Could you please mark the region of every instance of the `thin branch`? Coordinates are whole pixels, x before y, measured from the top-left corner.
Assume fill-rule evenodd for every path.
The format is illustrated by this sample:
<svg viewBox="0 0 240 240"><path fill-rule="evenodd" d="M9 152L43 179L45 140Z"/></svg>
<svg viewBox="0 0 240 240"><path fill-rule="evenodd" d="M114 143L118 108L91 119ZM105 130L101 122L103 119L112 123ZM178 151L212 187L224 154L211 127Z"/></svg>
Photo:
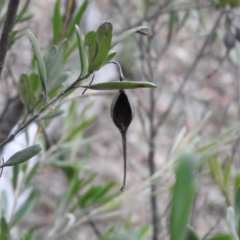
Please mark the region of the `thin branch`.
<svg viewBox="0 0 240 240"><path fill-rule="evenodd" d="M157 123L155 127L155 136L157 133L157 131L160 126L164 123L171 111L176 101L181 93L183 89L190 77L192 73L193 73L197 66L204 53L205 50L211 40L214 33L215 33L218 26L223 16L226 12L227 11L221 11L214 24L210 33L204 42L200 50L193 63L186 74L182 84L181 85L177 91L173 96L168 108L167 109L162 115Z"/></svg>
<svg viewBox="0 0 240 240"><path fill-rule="evenodd" d="M6 19L4 23L3 29L0 41L0 77L2 71L6 55L8 48L10 36L16 18L18 6L19 4L19 0L10 0L8 6L7 12Z"/></svg>
<svg viewBox="0 0 240 240"><path fill-rule="evenodd" d="M20 126L19 127L17 130L2 142L0 144L0 148L6 144L7 143L13 140L16 136L18 134L22 131L31 123L41 115L41 113L58 100L68 92L71 90L73 90L75 86L78 82L83 80L90 76L90 73L87 74L83 76L81 76L68 87L65 89L58 95L50 101L44 105L41 109L30 118L27 122Z"/></svg>
<svg viewBox="0 0 240 240"><path fill-rule="evenodd" d="M187 4L177 5L173 7L166 7L169 5L169 1L167 0L165 3L160 6L159 7L156 11L156 12L151 15L147 17L145 17L137 22L131 25L131 29L140 25L145 21L146 22L148 22L158 17L159 15L164 14L168 14L172 12L176 12L194 10L208 8L212 7L213 5L210 3L205 2L204 4ZM116 35L120 34L130 28L126 27L115 33Z"/></svg>

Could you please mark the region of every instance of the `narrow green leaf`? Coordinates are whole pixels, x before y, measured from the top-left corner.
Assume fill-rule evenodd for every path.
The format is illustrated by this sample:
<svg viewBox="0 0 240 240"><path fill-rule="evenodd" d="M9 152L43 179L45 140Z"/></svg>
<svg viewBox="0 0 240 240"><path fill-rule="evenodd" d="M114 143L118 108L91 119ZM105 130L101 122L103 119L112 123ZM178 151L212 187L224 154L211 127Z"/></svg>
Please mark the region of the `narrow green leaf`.
<svg viewBox="0 0 240 240"><path fill-rule="evenodd" d="M36 238L34 238L35 236L35 231L32 229L27 232L23 234L23 239L21 240L32 240Z"/></svg>
<svg viewBox="0 0 240 240"><path fill-rule="evenodd" d="M19 166L17 165L16 164L13 168L13 173L12 182L13 188L15 191L17 184L19 170Z"/></svg>
<svg viewBox="0 0 240 240"><path fill-rule="evenodd" d="M33 177L36 173L39 167L39 162L37 162L31 169L27 174L25 178L25 186L29 186L27 185L29 184Z"/></svg>
<svg viewBox="0 0 240 240"><path fill-rule="evenodd" d="M37 204L39 197L40 194L39 193L37 190L33 190L25 202L15 214L13 219L11 223L11 227L13 227L19 223L24 217L30 213Z"/></svg>
<svg viewBox="0 0 240 240"><path fill-rule="evenodd" d="M2 217L6 217L8 213L8 201L9 203L8 199L7 194L5 190L1 190L3 191L0 191L0 212Z"/></svg>
<svg viewBox="0 0 240 240"><path fill-rule="evenodd" d="M178 161L178 165L175 172L176 176L176 180L173 189L173 195L171 204L170 217L170 226L169 224L170 232L170 240L183 240L185 236L186 232L186 228L188 220L190 209L194 195L195 190L194 177L195 162L195 158L192 152L185 150L180 154Z"/></svg>
<svg viewBox="0 0 240 240"><path fill-rule="evenodd" d="M20 96L21 99L24 104L24 105L28 106L32 106L33 104L34 99L32 86L31 81L28 75L26 74L22 74L20 78L19 88L19 92Z"/></svg>
<svg viewBox="0 0 240 240"><path fill-rule="evenodd" d="M31 0L26 0L24 5L23 6L21 10L17 16L16 21L15 19L15 24L21 22L23 17L23 15L25 15L28 8Z"/></svg>
<svg viewBox="0 0 240 240"><path fill-rule="evenodd" d="M36 144L17 152L10 157L4 164L0 166L0 168L9 166L13 166L24 162L28 160L38 154L42 149L40 145L38 144Z"/></svg>
<svg viewBox="0 0 240 240"><path fill-rule="evenodd" d="M117 53L117 52L113 50L114 51L110 51L101 65L101 67L102 67L107 64L114 58Z"/></svg>
<svg viewBox="0 0 240 240"><path fill-rule="evenodd" d="M56 111L50 112L50 113L46 115L41 117L40 119L47 120L54 118L63 114L65 112L63 110L57 109Z"/></svg>
<svg viewBox="0 0 240 240"><path fill-rule="evenodd" d="M228 187L231 175L231 171L232 157L228 157L228 158L225 169L224 174L224 185L227 190L228 188Z"/></svg>
<svg viewBox="0 0 240 240"><path fill-rule="evenodd" d="M240 186L239 186L236 193L235 198L234 206L236 218L237 226L238 233L240 231L238 224L240 220Z"/></svg>
<svg viewBox="0 0 240 240"><path fill-rule="evenodd" d="M136 238L136 240L144 240L150 232L152 228L152 226L150 225L146 225L142 227L141 227L137 233Z"/></svg>
<svg viewBox="0 0 240 240"><path fill-rule="evenodd" d="M234 186L234 196L236 196L238 189L240 186L240 173L237 173L235 177Z"/></svg>
<svg viewBox="0 0 240 240"><path fill-rule="evenodd" d="M196 232L191 226L187 226L186 232L186 236L185 236L184 240L200 240L200 238Z"/></svg>
<svg viewBox="0 0 240 240"><path fill-rule="evenodd" d="M146 31L150 29L146 26L139 26L139 27L131 29L125 32L118 37L114 40L112 41L110 49L111 48L112 48L120 42L125 39L129 37L139 31Z"/></svg>
<svg viewBox="0 0 240 240"><path fill-rule="evenodd" d="M10 232L9 227L4 217L1 217L0 222L0 239L3 240L9 240L10 238Z"/></svg>
<svg viewBox="0 0 240 240"><path fill-rule="evenodd" d="M53 33L53 44L58 44L60 40L60 34L62 26L62 22L61 11L61 1L59 0L57 0L54 7L54 13L52 21Z"/></svg>
<svg viewBox="0 0 240 240"><path fill-rule="evenodd" d="M46 98L47 95L47 87L46 89L47 83L47 77L46 68L42 55L40 48L34 35L29 29L28 32L28 37L31 43L36 57L39 73L42 85L43 90Z"/></svg>
<svg viewBox="0 0 240 240"><path fill-rule="evenodd" d="M34 98L33 101L35 103L39 100L40 90L41 81L39 75L35 73L33 73L28 77L30 78L32 90Z"/></svg>
<svg viewBox="0 0 240 240"><path fill-rule="evenodd" d="M88 126L95 122L97 118L97 115L94 116L86 120L84 120L75 128L69 133L65 140L65 141L69 141L76 137Z"/></svg>
<svg viewBox="0 0 240 240"><path fill-rule="evenodd" d="M89 63L91 63L95 56L97 51L96 33L95 31L91 31L87 33L85 37L85 44L87 49L88 55Z"/></svg>
<svg viewBox="0 0 240 240"><path fill-rule="evenodd" d="M77 12L74 16L69 26L67 34L67 38L70 39L72 36L74 32L75 27L76 23L78 26L80 22L82 18L82 17L85 12L88 5L88 0L84 0L84 2L82 4L79 8Z"/></svg>
<svg viewBox="0 0 240 240"><path fill-rule="evenodd" d="M177 24L178 24L178 13L176 12L172 12L169 14L169 18L168 25L169 31L173 31L174 26Z"/></svg>
<svg viewBox="0 0 240 240"><path fill-rule="evenodd" d="M232 207L228 207L227 212L227 220L229 231L231 235L233 238L233 240L239 240L236 230L236 224L235 220L236 221L234 209Z"/></svg>
<svg viewBox="0 0 240 240"><path fill-rule="evenodd" d="M99 68L106 57L110 49L112 37L112 24L108 22L106 22L99 26L99 27L97 30L96 35L97 51L94 58L93 59L90 63L89 66L89 72L93 72L97 70Z"/></svg>
<svg viewBox="0 0 240 240"><path fill-rule="evenodd" d="M232 240L232 237L230 235L226 234L219 234L215 235L208 239L206 240Z"/></svg>
<svg viewBox="0 0 240 240"><path fill-rule="evenodd" d="M156 88L157 86L153 83L149 82L135 81L114 81L110 82L105 82L91 85L81 86L79 87L86 88L94 90L111 90L128 89L145 88Z"/></svg>
<svg viewBox="0 0 240 240"><path fill-rule="evenodd" d="M18 23L21 23L29 20L33 18L34 17L34 13L24 13L26 14L22 15L22 17L18 19Z"/></svg>
<svg viewBox="0 0 240 240"><path fill-rule="evenodd" d="M77 35L79 51L80 60L81 68L81 75L83 75L87 74L88 70L88 61L87 54L86 50L85 45L82 34L81 35L80 30L78 26L76 24L75 26L75 30Z"/></svg>

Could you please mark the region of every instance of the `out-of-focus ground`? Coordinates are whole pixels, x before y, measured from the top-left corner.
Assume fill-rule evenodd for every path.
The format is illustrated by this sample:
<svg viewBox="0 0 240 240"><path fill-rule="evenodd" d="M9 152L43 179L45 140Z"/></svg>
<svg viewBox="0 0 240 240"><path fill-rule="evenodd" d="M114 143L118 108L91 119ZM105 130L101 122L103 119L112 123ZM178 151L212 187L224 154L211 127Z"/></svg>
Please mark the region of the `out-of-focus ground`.
<svg viewBox="0 0 240 240"><path fill-rule="evenodd" d="M225 128L238 120L238 91L237 86L239 66L238 62L240 47L238 42L235 51L231 52L229 56L213 77L207 78L208 74L218 68L218 61L225 53L225 49L221 40L224 33L222 21L218 33L218 38L214 45L205 55L188 82L166 122L159 131L156 140L156 149L155 158L157 170L162 168L167 162L169 152L177 135L184 126L189 131L194 130L208 110L212 112L212 116L206 125L202 134L202 142L206 143ZM190 11L191 16L183 28L173 40L168 49L163 55L161 59L155 69L153 69L157 84L156 95L156 115L160 116L167 107L171 98L181 83L217 16L217 12L207 8L201 10L205 18L202 28L197 18L196 10ZM121 136L111 120L109 111L114 93L109 93L103 96L90 96L92 92L88 91L89 97L79 98L78 102L79 108L93 100L95 101L89 112L90 115L99 114L97 122L85 132L85 136L97 135L98 139L91 144L91 154L87 165L88 171L97 173L96 183L117 180L116 186L120 189L123 173ZM143 111L140 105L149 107L149 90L137 90L128 91L132 98L136 109L136 114L128 133L128 156L129 162L127 184L127 189L136 186L149 177L148 162L148 144L140 118L139 112ZM40 202L36 211L32 212L22 223L22 228L43 228L53 224L53 214L57 199L66 189L66 179L62 172L51 167L42 167L34 179L33 186L41 190ZM215 232L224 232L227 228L225 217L225 201L220 191L211 178L199 177L199 181L202 187L198 191L192 223L201 237L213 227ZM118 3L125 15L115 6L114 1L103 1L91 0L81 27L84 32L95 29L105 20L112 22L114 27L114 33L118 33L127 28L126 23L130 25L141 19L141 6L140 1L122 1ZM148 194L130 199L122 207L122 215L103 220L97 220L98 227L103 231L109 226L123 227L128 214L132 214L131 222L134 226L151 223L151 215ZM32 0L31 9L35 15L30 25L43 49L47 47L50 41L51 21L54 1L45 0L39 1ZM138 62L141 56L132 42L127 41L118 47L120 53L117 60L123 63L123 70L135 80L143 80ZM13 73L16 78L23 72L28 72L31 58L30 45L25 36L15 44L11 52L7 57L7 61L14 57L15 68ZM156 23L160 25L159 32L153 42L156 50L161 49L164 45L167 32L168 16L167 14ZM158 202L162 232L166 233L167 221L166 211L169 200L169 193L159 195ZM115 66L107 66L96 74L95 81L101 81L112 80L117 77ZM85 240L97 238L88 223L70 234L69 238L74 236L78 236ZM167 172L162 175L159 185L163 186L173 182L173 177L172 173ZM49 129L53 139L58 136L57 132L64 119L59 119ZM0 90L1 108L4 104L4 85ZM131 69L127 69L125 60L129 59L133 61ZM15 150L12 146L5 149L6 156ZM237 156L233 165L238 169L239 165ZM126 15L132 21L123 20ZM77 89L74 94L82 94ZM80 153L85 151L79 146ZM22 145L16 138L16 144ZM149 126L144 126L147 132ZM4 178L8 178L8 172ZM153 7L150 12L154 11Z"/></svg>

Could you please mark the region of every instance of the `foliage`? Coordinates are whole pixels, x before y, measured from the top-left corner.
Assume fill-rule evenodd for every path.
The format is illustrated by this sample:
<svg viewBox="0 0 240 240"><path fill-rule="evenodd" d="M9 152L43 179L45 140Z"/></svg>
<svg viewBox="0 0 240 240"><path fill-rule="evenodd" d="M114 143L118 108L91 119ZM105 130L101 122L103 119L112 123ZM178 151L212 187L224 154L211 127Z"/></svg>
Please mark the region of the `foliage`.
<svg viewBox="0 0 240 240"><path fill-rule="evenodd" d="M85 104L79 112L77 100L71 95L76 88L89 89L101 91L143 88L149 88L151 103L149 109L142 107L148 119L147 125L151 127L147 136L149 149L153 152L156 146L154 143L158 130L169 114L188 78L206 49L211 49L218 39L217 28L207 36L205 44L182 84L170 103L169 108L159 117L154 109L156 102L155 90L160 83L154 76L151 62L155 60L160 61L161 56L152 55L151 42L154 37L146 26L134 26L117 37L113 36L116 25L105 21L96 29L84 34L80 27L90 1L84 0L78 8L74 9L73 1L69 1L64 13L71 18L65 19L62 12L63 6L61 0L56 0L53 11L51 39L48 48L43 50L37 36L26 27L21 28L22 23L28 24L35 15L29 11L30 0L26 0L19 12L15 22L16 29L11 34L9 51L20 38L27 35L32 51L32 62L30 72L20 74L17 90L24 106L24 114L18 127L7 140L12 141L19 133L24 132L29 146L15 153L7 160L2 156L0 167L0 176L6 167L12 166L11 189L15 195L13 210L9 205L9 200L5 191L0 192L0 240L15 238L25 240L43 239L50 240L67 239L71 232L90 223L100 240L140 240L149 239L150 233L154 231L154 223L145 222L133 227L131 213L123 220L120 228L113 225L104 227L100 235L93 225L100 220L108 220L115 216L121 216L125 213L123 207L125 202L132 201L137 205L138 201L146 196L146 189L151 189L150 198L166 193L170 194L169 206L164 217L168 223L164 230L171 240L198 240L203 239L196 226L191 226L191 218L194 211L194 198L197 198L197 190L202 188L200 177L204 175L210 177L225 199L225 212L228 232L208 233L204 239L213 240L240 240L240 172L233 167L233 155L229 154L233 142L237 142L240 129L240 122L234 123L207 143L201 133L206 127L208 116L200 122L193 131L186 132L180 131L169 153L169 161L160 169L156 169L146 181L142 181L124 193L120 193L114 181L99 182L97 173L89 170L87 162L91 154L91 146L100 137L95 135L85 136L86 130L98 120L98 114L88 115L93 103ZM60 170L66 178L66 190L58 199L54 210L52 224L44 229L21 229L22 223L36 209L41 198L41 190L33 188L31 184L36 174L45 167ZM134 37L139 49L137 53L142 65L142 70L145 81L129 81L124 79L120 65L113 60L118 54L114 47L121 42L132 45L131 41L122 41L130 37ZM189 9L182 15L174 10L167 12L166 41L163 52L170 46L177 34L184 29L191 16ZM225 46L227 58L239 40L238 29L226 13L224 17L224 36L221 44ZM119 81L115 81L92 84L96 72L111 63L118 65ZM213 1L210 7L215 12L230 11L239 6L239 0ZM65 119L59 131L60 138L52 142L47 133L48 126L61 117ZM38 128L34 143L28 140L28 126L34 122ZM0 25L2 29L5 18L3 11L6 1L0 0ZM164 173L169 173L173 180L159 185L158 190L152 187L160 183ZM147 18L147 3L158 6L157 1L142 1L142 8L145 18ZM200 24L204 28L204 18L196 6L195 12ZM77 54L77 67L67 66ZM17 209L16 205L21 196L26 197ZM80 160L77 152L80 147L84 151ZM89 85L82 83L91 76L92 80ZM37 155L37 161L27 161ZM71 79L77 71L78 76L75 80ZM164 239L159 230L159 237L153 239ZM68 101L68 108L62 107ZM174 7L169 0L169 6ZM153 66L159 66L156 61ZM145 97L140 99L146 101ZM145 72L145 67L149 69Z"/></svg>

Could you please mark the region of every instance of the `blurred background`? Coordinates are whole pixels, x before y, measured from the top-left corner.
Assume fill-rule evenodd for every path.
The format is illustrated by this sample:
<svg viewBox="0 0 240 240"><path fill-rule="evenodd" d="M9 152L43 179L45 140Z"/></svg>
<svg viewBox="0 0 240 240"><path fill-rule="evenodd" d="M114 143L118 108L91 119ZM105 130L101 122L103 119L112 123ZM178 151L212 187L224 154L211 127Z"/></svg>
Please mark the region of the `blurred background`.
<svg viewBox="0 0 240 240"><path fill-rule="evenodd" d="M99 91L89 90L82 96L83 88L78 88L49 107L43 114L12 141L1 148L4 159L8 159L15 152L39 141L45 147L40 155L21 165L4 169L0 182L0 207L4 213L7 221L12 223L11 239L80 239L84 240L105 239L169 239L168 218L172 187L174 183L174 160L179 152L184 146L193 144L201 155L200 163L196 171L197 189L191 210L190 223L202 239L216 232L227 233L226 207L233 204L233 185L239 170L239 141L240 67L239 63L240 53L240 23L239 1L181 0L166 1L162 0L121 0L84 1L74 0L50 1L22 0L19 5L17 21L15 25L0 82L0 143L37 111L42 97L38 90L34 93L35 103L27 104L23 96L28 94L28 88L21 92L22 74L26 74L31 79L39 78L32 48L25 30L30 29L34 34L42 51L51 82L50 100L78 77L80 72L79 56L75 32L68 32L73 21L78 24L83 35L98 28L104 21L111 22L113 26L113 39L130 29L146 25L150 29L145 33L135 33L113 48L118 52L114 58L121 65L125 78L129 80L153 82L157 85L157 89L142 89L126 90L135 107L135 115L127 134L128 165L126 191L120 194L123 175L122 139L110 116L111 102L117 91ZM113 64L107 64L95 73L94 83L119 80L118 68ZM0 23L2 28L8 1L1 0L0 5ZM221 177L227 167L231 169L224 181ZM91 77L83 81L84 86L90 82ZM214 168L224 171L215 173ZM224 135L218 135L224 130Z"/></svg>

